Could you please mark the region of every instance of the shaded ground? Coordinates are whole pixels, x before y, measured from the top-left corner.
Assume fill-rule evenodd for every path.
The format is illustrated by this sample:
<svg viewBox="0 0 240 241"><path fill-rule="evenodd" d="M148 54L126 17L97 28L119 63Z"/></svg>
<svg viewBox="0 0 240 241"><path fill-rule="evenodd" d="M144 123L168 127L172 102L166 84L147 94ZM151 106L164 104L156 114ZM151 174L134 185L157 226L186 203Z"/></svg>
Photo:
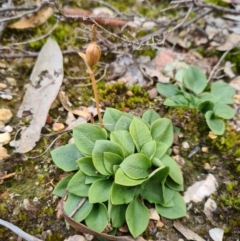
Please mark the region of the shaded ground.
<svg viewBox="0 0 240 241"><path fill-rule="evenodd" d="M218 206L217 211L213 214L214 224L209 221L203 212L204 202L194 204L188 211L188 216L181 219L182 224L205 239L210 240L208 230L216 226L224 229L226 240L234 241L239 239L240 233L240 181L239 177L240 169L240 134L229 126L224 136L211 140L208 136L208 129L204 121L196 112L182 109L169 109L164 107L160 96L149 101L147 91L155 85L144 88L134 87L128 88L121 84L106 86L106 79L111 74L107 73L98 84L102 107L111 106L140 115L148 108L153 108L163 115L172 119L175 126L179 127L183 135L177 139L174 145L179 148L179 155L186 161L182 168L185 180L185 188L197 181L205 179L208 173L213 173L219 184L217 192L212 195ZM59 200L51 194L54 186L64 174L56 168L52 162L49 151L39 157L58 135L49 137L43 136L52 132L52 123L44 126L42 139L32 151L26 154L17 154L11 146L5 145L9 153L9 157L0 162L0 174L7 174L16 172L15 176L0 182L0 218L9 221L31 234L45 240L63 240L76 232L72 229L66 230L65 221L56 219L56 208ZM28 82L31 71L35 63L34 58L24 59L5 59L1 58L0 63L4 65L0 68L1 72L0 81L7 84L14 99L10 100L0 99L0 107L9 108L13 113L13 118L9 124L13 127L12 139L20 127L28 123L27 119L21 121L15 117L25 91L25 86ZM72 79L65 76L82 77L87 76L84 66L76 55L65 55L64 60L65 81L62 87L74 106L82 105L87 106L91 105L92 101L89 97L92 93L90 86L81 86L76 88L74 84L87 84L89 79L81 80ZM79 23L61 23L53 34L63 51L68 48L81 49L88 42L80 37L89 37L89 27ZM165 226L152 232L147 229L144 237L148 240L177 240L184 237L173 228L172 221L161 219ZM44 25L36 29L24 31L25 36L20 34L19 30L6 30L2 38L1 45L6 45L10 42L20 42L25 41L25 37L29 38L42 33L48 28ZM137 11L149 18L155 18L157 11L153 11L149 5L144 6L136 4L130 11L126 3L115 6L120 11L127 11L125 17L133 11ZM135 57L143 55L154 57L158 48L143 47L140 51L133 51L130 46L128 49L117 49L122 53L126 51L133 53ZM101 61L108 64L116 58L116 49L111 51L102 43L103 56ZM59 110L60 103L57 107L48 113L54 119L60 118L60 122L64 122L67 115L66 111ZM1 226L0 231L0 240L16 240L17 236ZM67 143L71 137L71 133L66 133L54 143L53 148ZM86 30L87 35L76 38L70 35L76 26ZM26 50L36 51L40 49L44 40L26 45ZM82 7L90 9L102 4L93 3L89 4L82 1ZM137 36L144 36L151 33L150 29L137 32ZM210 56L219 56L220 52L210 51L203 54ZM108 35L108 40L111 39L117 47L120 40ZM185 150L181 147L184 141L189 142L190 148ZM200 150L190 158L188 158L189 153L199 147ZM158 1L153 1L153 7L159 11ZM201 147L208 147L208 152L202 152ZM206 163L210 164L210 169L204 168ZM106 27L109 31L113 31L114 27ZM162 7L167 6L168 2L164 2ZM122 42L121 45L127 46L127 42ZM11 83L7 78L16 80ZM178 45L178 52L183 51ZM49 24L55 21L52 17ZM130 98L129 91L134 95ZM187 12L187 6L186 8L182 13ZM173 47L168 42L168 47ZM174 11L169 15L175 15ZM30 201L29 205L26 199Z"/></svg>

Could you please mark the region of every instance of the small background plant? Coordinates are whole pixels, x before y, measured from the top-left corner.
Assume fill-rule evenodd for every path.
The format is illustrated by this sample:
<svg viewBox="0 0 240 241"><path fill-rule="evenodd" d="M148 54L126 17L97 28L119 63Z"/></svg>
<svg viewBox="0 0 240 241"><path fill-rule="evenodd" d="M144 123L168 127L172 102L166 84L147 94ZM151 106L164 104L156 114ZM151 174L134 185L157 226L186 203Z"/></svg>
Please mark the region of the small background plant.
<svg viewBox="0 0 240 241"><path fill-rule="evenodd" d="M164 105L174 107L180 107L197 108L204 116L209 127L214 134L219 135L224 134L225 126L224 119L229 119L233 118L235 114L235 110L228 105L233 104L234 100L233 97L235 93L234 88L227 84L222 81L217 81L208 86L207 80L205 75L199 67L191 66L186 69L181 69L175 74L176 84L169 84L157 83L157 89L160 94L167 97L164 102Z"/></svg>
<svg viewBox="0 0 240 241"><path fill-rule="evenodd" d="M69 144L57 148L51 152L52 159L57 166L66 172L74 172L58 183L54 189L53 194L62 197L67 189L67 198L63 208L68 215L73 214L73 219L78 222L83 222L92 229L98 232L107 232L105 228L110 227L110 234L114 235L119 227L126 222L130 232L135 238L146 230L149 220L149 213L148 209L153 205L160 215L170 219L175 219L186 215L186 207L183 199L179 192L183 190L183 179L182 174L177 164L170 156L173 139L173 127L170 119L160 117L155 111L151 110L146 111L141 118L120 111L112 108L107 108L103 118L103 123L105 128L89 123L81 124L73 129L74 144ZM82 204L80 209L76 209L79 203Z"/></svg>

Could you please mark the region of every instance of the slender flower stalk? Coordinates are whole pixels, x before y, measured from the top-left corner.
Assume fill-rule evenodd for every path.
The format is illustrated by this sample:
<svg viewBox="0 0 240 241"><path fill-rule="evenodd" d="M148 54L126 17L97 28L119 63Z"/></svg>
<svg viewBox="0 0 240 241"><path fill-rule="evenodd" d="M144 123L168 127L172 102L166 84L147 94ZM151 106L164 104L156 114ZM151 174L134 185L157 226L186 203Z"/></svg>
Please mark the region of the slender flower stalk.
<svg viewBox="0 0 240 241"><path fill-rule="evenodd" d="M83 59L84 60L87 67L88 71L92 84L96 106L98 117L101 127L103 127L103 123L100 111L98 94L97 89L94 72L93 68L100 58L101 54L101 50L99 46L97 45L96 40L96 27L97 26L93 25L92 30L92 38L91 42L88 46L86 50L86 54L79 52L81 53L78 53Z"/></svg>

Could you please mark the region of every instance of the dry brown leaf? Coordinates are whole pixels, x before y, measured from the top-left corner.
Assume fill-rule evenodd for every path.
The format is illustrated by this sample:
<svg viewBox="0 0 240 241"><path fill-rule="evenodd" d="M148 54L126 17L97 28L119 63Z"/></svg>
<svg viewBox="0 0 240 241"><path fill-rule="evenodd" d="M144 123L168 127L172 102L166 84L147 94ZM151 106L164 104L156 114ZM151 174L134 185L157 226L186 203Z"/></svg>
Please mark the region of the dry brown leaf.
<svg viewBox="0 0 240 241"><path fill-rule="evenodd" d="M39 9L39 11L35 13L28 18L26 19L22 19L8 26L8 28L19 29L34 28L39 26L45 22L46 22L49 17L51 17L54 11L53 7L46 5L43 6L43 7Z"/></svg>
<svg viewBox="0 0 240 241"><path fill-rule="evenodd" d="M174 221L173 226L188 240L203 241L204 241L206 240L202 238L198 235L184 226L179 222L178 221Z"/></svg>
<svg viewBox="0 0 240 241"><path fill-rule="evenodd" d="M21 134L21 139L15 142L15 146L18 152L25 153L31 150L35 146L37 141L40 139L41 129L45 124L48 114L50 108L52 103L56 98L63 80L63 60L62 53L57 43L53 39L49 38L45 45L43 47L39 55L36 63L30 77L31 83L28 87L22 104L17 114L19 118L22 118L24 112L30 112L32 119L29 126L24 128Z"/></svg>
<svg viewBox="0 0 240 241"><path fill-rule="evenodd" d="M240 42L240 35L238 34L233 33L229 35L228 36L224 44L220 45L217 49L217 50L222 51L229 51L234 48L238 46Z"/></svg>
<svg viewBox="0 0 240 241"><path fill-rule="evenodd" d="M89 112L87 107L80 107L80 109L74 109L73 111L69 105L69 101L68 98L65 94L65 92L61 91L59 93L59 99L64 108L68 111L76 115L83 117L87 120L89 120L91 118L91 114Z"/></svg>
<svg viewBox="0 0 240 241"><path fill-rule="evenodd" d="M79 21L86 23L94 23L90 20L92 19L101 25L118 26L123 26L127 25L127 22L119 19L106 17L96 15L91 12L87 11L82 9L65 7L63 10L64 15L67 17L73 17L76 19L77 17ZM133 27L131 24L128 24L128 26Z"/></svg>

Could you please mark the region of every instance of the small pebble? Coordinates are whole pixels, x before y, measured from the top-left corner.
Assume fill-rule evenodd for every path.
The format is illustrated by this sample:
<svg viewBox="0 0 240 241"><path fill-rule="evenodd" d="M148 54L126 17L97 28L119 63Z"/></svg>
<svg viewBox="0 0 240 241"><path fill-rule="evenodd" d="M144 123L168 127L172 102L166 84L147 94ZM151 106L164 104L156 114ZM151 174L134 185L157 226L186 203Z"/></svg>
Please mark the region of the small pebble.
<svg viewBox="0 0 240 241"><path fill-rule="evenodd" d="M204 169L208 171L211 170L211 167L209 163L205 163L204 165Z"/></svg>
<svg viewBox="0 0 240 241"><path fill-rule="evenodd" d="M201 151L202 149L202 152L207 153L209 152L209 148L207 147L202 147Z"/></svg>
<svg viewBox="0 0 240 241"><path fill-rule="evenodd" d="M157 88L155 87L151 89L148 91L148 93L149 99L152 100L158 95Z"/></svg>
<svg viewBox="0 0 240 241"><path fill-rule="evenodd" d="M1 108L3 109L0 109L0 121L2 121L4 123L8 123L11 119L13 115L11 111L11 110L5 108Z"/></svg>
<svg viewBox="0 0 240 241"><path fill-rule="evenodd" d="M182 144L182 147L185 149L189 149L190 147L190 146L188 142L184 141Z"/></svg>
<svg viewBox="0 0 240 241"><path fill-rule="evenodd" d="M6 79L10 86L16 86L17 84L16 85L16 80L14 78L8 77Z"/></svg>
<svg viewBox="0 0 240 241"><path fill-rule="evenodd" d="M8 100L12 100L13 98L11 95L3 94L1 95L0 96L3 100L4 99Z"/></svg>
<svg viewBox="0 0 240 241"><path fill-rule="evenodd" d="M0 63L0 68L7 68L6 64L2 63Z"/></svg>
<svg viewBox="0 0 240 241"><path fill-rule="evenodd" d="M6 84L2 83L0 83L0 90L2 90L6 88L8 86Z"/></svg>
<svg viewBox="0 0 240 241"><path fill-rule="evenodd" d="M11 136L10 133L7 132L5 133L0 134L0 145L4 145L8 144L11 140Z"/></svg>
<svg viewBox="0 0 240 241"><path fill-rule="evenodd" d="M130 97L134 95L132 91L128 90L126 93L126 95Z"/></svg>
<svg viewBox="0 0 240 241"><path fill-rule="evenodd" d="M9 133L13 131L13 128L9 125L8 125L4 127L3 130L5 132L9 132Z"/></svg>
<svg viewBox="0 0 240 241"><path fill-rule="evenodd" d="M179 146L173 146L172 149L174 154L177 155L179 154L180 150L179 151Z"/></svg>
<svg viewBox="0 0 240 241"><path fill-rule="evenodd" d="M60 131L64 129L65 128L64 124L60 123L54 123L53 126L53 130L56 131Z"/></svg>

